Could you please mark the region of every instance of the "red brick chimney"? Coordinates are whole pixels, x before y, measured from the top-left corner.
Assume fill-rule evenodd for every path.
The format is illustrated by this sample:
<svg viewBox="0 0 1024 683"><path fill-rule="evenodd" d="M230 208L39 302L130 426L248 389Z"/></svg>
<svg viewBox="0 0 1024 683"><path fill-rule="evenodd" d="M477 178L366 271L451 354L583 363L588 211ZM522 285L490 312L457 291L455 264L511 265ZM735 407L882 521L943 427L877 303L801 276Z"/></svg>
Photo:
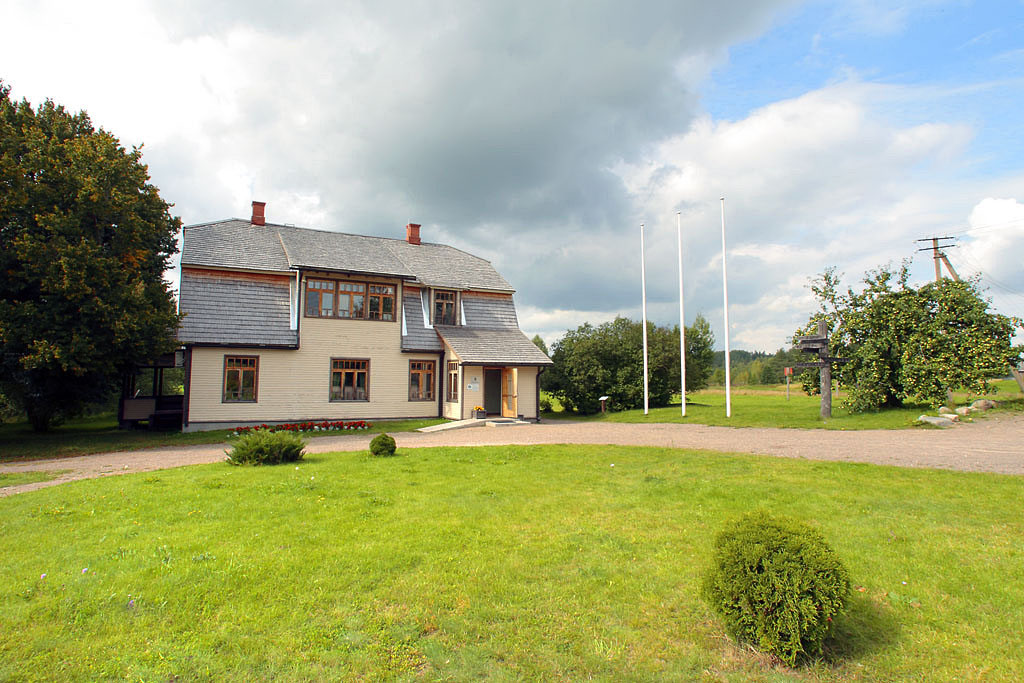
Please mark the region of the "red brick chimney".
<svg viewBox="0 0 1024 683"><path fill-rule="evenodd" d="M407 233L407 243L415 245L421 245L420 234L421 224L410 223L406 225Z"/></svg>
<svg viewBox="0 0 1024 683"><path fill-rule="evenodd" d="M266 202L254 201L252 203L252 212L251 223L254 225L261 226L265 225L265 210Z"/></svg>

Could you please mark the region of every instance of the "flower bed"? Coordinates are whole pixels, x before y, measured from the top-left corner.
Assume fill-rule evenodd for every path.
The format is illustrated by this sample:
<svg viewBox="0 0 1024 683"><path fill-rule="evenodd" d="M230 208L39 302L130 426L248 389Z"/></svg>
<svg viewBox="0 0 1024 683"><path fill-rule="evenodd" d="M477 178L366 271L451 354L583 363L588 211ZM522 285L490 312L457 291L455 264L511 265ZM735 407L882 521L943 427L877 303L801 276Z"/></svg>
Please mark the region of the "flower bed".
<svg viewBox="0 0 1024 683"><path fill-rule="evenodd" d="M263 430L271 432L279 431L302 432L319 432L364 430L372 427L372 423L361 420L357 421L329 421L292 423L273 425L263 424L250 427L238 427L229 433L228 437L237 436L259 430Z"/></svg>

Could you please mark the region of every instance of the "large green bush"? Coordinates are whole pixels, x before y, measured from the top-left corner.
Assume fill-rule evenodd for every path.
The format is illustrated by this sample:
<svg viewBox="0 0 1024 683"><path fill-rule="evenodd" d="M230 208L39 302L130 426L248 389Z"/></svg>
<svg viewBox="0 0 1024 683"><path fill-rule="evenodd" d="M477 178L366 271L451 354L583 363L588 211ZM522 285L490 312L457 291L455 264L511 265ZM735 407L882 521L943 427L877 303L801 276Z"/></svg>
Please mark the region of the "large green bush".
<svg viewBox="0 0 1024 683"><path fill-rule="evenodd" d="M847 571L821 535L811 527L795 520L753 512L727 525L714 540L713 566L704 579L703 596L724 621L727 632L736 640L748 643L792 666L802 657L819 655L834 618L841 612L851 589Z"/></svg>
<svg viewBox="0 0 1024 683"><path fill-rule="evenodd" d="M287 431L272 431L260 429L239 437L230 451L226 451L227 460L230 464L237 465L249 464L254 465L275 464L299 461L304 455L306 442L302 437L295 433Z"/></svg>
<svg viewBox="0 0 1024 683"><path fill-rule="evenodd" d="M608 407L612 410L636 408L643 406L643 328L640 322L620 317L596 327L588 323L568 332L553 346L551 356L554 366L542 374L542 388L555 396L566 409L588 414L600 411L601 405L599 398L604 395L609 396ZM680 335L678 326L659 327L648 321L649 401L653 407L666 406L680 387ZM686 329L687 391L696 391L706 386L712 367L714 338L706 320L698 314L693 327Z"/></svg>
<svg viewBox="0 0 1024 683"><path fill-rule="evenodd" d="M370 443L370 451L375 456L382 457L386 457L395 455L396 449L396 443L394 438L385 433L381 433L372 439Z"/></svg>

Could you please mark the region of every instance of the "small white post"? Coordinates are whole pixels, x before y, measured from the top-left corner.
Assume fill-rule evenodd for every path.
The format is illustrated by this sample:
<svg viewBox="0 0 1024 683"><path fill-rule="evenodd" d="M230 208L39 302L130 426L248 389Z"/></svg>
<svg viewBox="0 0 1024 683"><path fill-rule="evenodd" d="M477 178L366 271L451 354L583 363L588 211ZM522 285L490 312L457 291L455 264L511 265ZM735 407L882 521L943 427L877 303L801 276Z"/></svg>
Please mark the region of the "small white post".
<svg viewBox="0 0 1024 683"><path fill-rule="evenodd" d="M729 312L727 282L726 251L725 214L725 199L723 195L721 199L722 254L723 271L724 320L725 338L725 369L726 391L726 413L727 417L731 417L731 380L730 357L729 326Z"/></svg>
<svg viewBox="0 0 1024 683"><path fill-rule="evenodd" d="M647 334L646 295L645 260L644 227L644 223L640 225L641 257L642 291L642 319L643 358L643 382L644 404L644 415L648 415L649 411L648 380L648 343Z"/></svg>
<svg viewBox="0 0 1024 683"><path fill-rule="evenodd" d="M681 397L681 416L686 417L686 398L685 394L686 382L685 337L684 298L682 248L681 212L677 212L678 263L679 289L680 331Z"/></svg>

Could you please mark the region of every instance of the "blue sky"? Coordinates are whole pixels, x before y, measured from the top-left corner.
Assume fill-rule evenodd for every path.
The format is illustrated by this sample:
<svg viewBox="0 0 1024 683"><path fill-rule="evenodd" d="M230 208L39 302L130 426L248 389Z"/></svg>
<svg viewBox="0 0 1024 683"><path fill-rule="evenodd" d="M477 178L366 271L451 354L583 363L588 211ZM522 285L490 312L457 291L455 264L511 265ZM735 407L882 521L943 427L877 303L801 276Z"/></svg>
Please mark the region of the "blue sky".
<svg viewBox="0 0 1024 683"><path fill-rule="evenodd" d="M939 118L969 123L976 131L972 148L978 168L972 170L980 174L1018 169L1024 152L1024 136L1020 136L1021 106L1024 94L1024 2L984 2L923 2L893 9L901 3L859 3L809 2L780 12L767 33L729 47L727 62L713 69L705 86L701 88L702 104L714 118L734 120L746 117L753 109L833 83L853 79L918 89L914 99L901 101L886 113L893 121L904 123Z"/></svg>
<svg viewBox="0 0 1024 683"><path fill-rule="evenodd" d="M734 348L776 350L814 310L808 280L833 265L853 284L866 270L912 257L916 282L935 276L915 239L953 233L960 239L948 255L963 276L979 273L1000 312L1024 315L1024 142L1019 131L1024 87L1024 2L739 0L723 3L683 0L552 2L548 0L435 0L306 2L162 0L15 0L0 5L0 76L18 96L38 104L46 98L82 110L128 145L141 144L155 185L186 224L248 215L251 200L266 201L268 220L324 229L401 238L407 221L423 224L423 240L449 243L491 260L516 288L521 327L552 342L567 329L640 313L638 225L648 225L648 312L657 323L677 323L676 211L683 221L687 324L701 312L723 340L719 196L727 196L731 337Z"/></svg>

